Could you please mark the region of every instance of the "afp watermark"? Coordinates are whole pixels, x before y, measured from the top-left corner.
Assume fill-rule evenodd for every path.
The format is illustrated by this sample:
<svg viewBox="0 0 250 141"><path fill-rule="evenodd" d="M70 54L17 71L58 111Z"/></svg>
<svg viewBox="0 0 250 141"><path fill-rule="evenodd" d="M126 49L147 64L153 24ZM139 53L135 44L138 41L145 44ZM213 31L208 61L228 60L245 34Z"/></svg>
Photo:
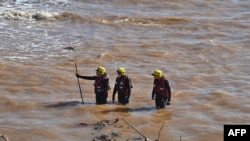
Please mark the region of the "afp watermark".
<svg viewBox="0 0 250 141"><path fill-rule="evenodd" d="M224 125L224 141L249 141L250 137L250 125Z"/></svg>

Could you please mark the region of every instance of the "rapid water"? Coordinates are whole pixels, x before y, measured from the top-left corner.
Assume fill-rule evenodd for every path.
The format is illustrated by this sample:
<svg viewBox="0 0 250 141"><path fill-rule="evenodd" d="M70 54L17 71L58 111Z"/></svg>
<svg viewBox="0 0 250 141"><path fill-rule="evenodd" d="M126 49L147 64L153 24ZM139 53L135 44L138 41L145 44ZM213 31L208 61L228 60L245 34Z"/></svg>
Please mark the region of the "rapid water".
<svg viewBox="0 0 250 141"><path fill-rule="evenodd" d="M0 63L1 67L0 76L0 134L6 134L11 141L18 140L41 141L39 140L55 141L70 140L74 141L91 140L95 137L112 131L121 133L117 140L143 140L143 137L125 123L122 119L126 119L139 131L148 138L152 140L157 139L160 128L163 124L160 136L160 140L173 141L179 140L192 141L223 141L223 124L249 124L250 105L249 101L250 81L250 0L213 0L209 1L185 0L157 0L153 1L145 0L49 0L0 0ZM124 106L111 103L112 89L109 92L108 105L95 105L95 99L93 89L93 81L80 80L85 105L80 104L81 98L75 73L75 63L76 61L80 75L95 75L95 70L100 64L106 68L113 89L116 76L116 68L121 66L125 68L127 74L132 78L133 84L132 94L129 105ZM161 69L169 80L172 91L172 98L171 105L162 110L156 110L151 95L153 84L153 78L151 74L154 69ZM102 120L110 120L119 118L117 125L106 127L100 131L96 131L92 127L76 126L80 123L94 124Z"/></svg>

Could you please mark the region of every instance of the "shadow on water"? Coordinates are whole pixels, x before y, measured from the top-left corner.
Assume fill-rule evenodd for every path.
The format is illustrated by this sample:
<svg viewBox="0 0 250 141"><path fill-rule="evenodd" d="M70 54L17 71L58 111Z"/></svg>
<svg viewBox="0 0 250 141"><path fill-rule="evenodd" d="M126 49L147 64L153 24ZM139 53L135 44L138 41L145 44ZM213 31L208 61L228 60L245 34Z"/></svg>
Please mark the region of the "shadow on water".
<svg viewBox="0 0 250 141"><path fill-rule="evenodd" d="M135 108L131 108L130 107L129 112L140 112L151 111L155 111L156 110L155 106L151 106L149 107L143 107Z"/></svg>
<svg viewBox="0 0 250 141"><path fill-rule="evenodd" d="M145 112L149 111L153 111L157 109L153 106L151 107L145 107L133 108L123 107L119 107L112 109L107 110L103 110L102 113L117 112L143 112L147 111Z"/></svg>
<svg viewBox="0 0 250 141"><path fill-rule="evenodd" d="M60 108L69 107L73 107L81 105L85 105L88 104L86 105L96 104L94 103L85 103L87 102L82 103L81 101L62 101L55 103L46 105L45 108Z"/></svg>

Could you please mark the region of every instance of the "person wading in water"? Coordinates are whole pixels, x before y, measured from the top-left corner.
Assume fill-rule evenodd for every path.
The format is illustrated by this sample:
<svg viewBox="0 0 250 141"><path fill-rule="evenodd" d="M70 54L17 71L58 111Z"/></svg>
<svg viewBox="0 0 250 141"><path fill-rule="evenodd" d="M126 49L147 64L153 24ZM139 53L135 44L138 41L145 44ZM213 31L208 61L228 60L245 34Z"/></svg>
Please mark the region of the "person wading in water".
<svg viewBox="0 0 250 141"><path fill-rule="evenodd" d="M89 80L94 80L94 89L96 100L96 104L105 104L107 103L108 91L110 89L109 82L109 78L107 76L106 69L104 67L100 66L96 69L96 76L82 76L77 73L76 72L76 77L79 78Z"/></svg>
<svg viewBox="0 0 250 141"><path fill-rule="evenodd" d="M119 67L116 72L117 72L118 76L117 75L116 81L114 86L112 100L114 104L115 99L115 95L117 91L118 93L118 102L125 105L125 104L129 103L129 99L131 94L131 88L133 87L132 84L131 80L129 76L125 75L125 69L121 67Z"/></svg>
<svg viewBox="0 0 250 141"><path fill-rule="evenodd" d="M152 92L152 100L155 100L155 104L157 109L164 108L165 108L165 105L170 105L171 97L171 89L169 83L169 82L163 75L161 70L153 70L155 71L151 74L154 76L154 84Z"/></svg>

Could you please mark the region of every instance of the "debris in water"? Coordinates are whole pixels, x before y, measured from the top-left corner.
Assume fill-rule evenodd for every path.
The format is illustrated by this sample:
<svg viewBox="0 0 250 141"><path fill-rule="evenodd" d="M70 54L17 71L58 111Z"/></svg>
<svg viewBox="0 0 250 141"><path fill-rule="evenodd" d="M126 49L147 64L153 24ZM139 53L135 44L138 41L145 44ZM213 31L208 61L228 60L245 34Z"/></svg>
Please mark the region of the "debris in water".
<svg viewBox="0 0 250 141"><path fill-rule="evenodd" d="M162 130L165 123L164 121L160 128L158 135L158 139L155 141L160 141L160 136L161 130Z"/></svg>
<svg viewBox="0 0 250 141"><path fill-rule="evenodd" d="M71 46L67 47L62 48L64 49L69 50L73 50L75 49Z"/></svg>
<svg viewBox="0 0 250 141"><path fill-rule="evenodd" d="M100 130L106 126L109 125L111 125L118 122L119 120L120 119L116 119L112 120L103 120L99 122L98 122L94 125L94 129L99 130Z"/></svg>
<svg viewBox="0 0 250 141"><path fill-rule="evenodd" d="M135 128L132 124L127 121L128 120L122 119L132 128L146 140L143 141L150 141L150 139L148 138Z"/></svg>
<svg viewBox="0 0 250 141"><path fill-rule="evenodd" d="M99 136L94 138L94 141L116 141L116 138L119 137L120 137L121 133L120 132L116 132L112 131L104 135Z"/></svg>
<svg viewBox="0 0 250 141"><path fill-rule="evenodd" d="M118 122L120 120L118 119L114 119L112 120L102 120L98 122L93 124L94 123L87 124L89 123L85 123L83 122L78 124L78 126L84 126L82 127L87 126L93 126L95 130L100 130L104 128L105 126L114 124Z"/></svg>

